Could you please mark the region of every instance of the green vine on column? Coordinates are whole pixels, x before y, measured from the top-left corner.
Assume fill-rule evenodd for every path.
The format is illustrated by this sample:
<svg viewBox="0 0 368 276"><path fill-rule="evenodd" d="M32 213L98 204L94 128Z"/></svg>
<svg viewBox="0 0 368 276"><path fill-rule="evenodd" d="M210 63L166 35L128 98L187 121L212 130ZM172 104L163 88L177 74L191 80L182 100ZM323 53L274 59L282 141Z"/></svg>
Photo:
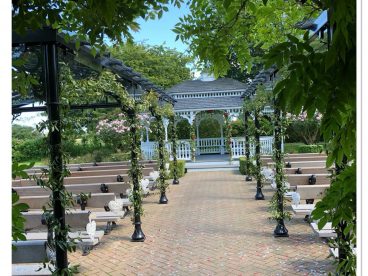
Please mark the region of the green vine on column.
<svg viewBox="0 0 368 276"><path fill-rule="evenodd" d="M270 206L271 218L278 221L282 221L285 219L291 220L291 213L285 210L286 205L286 201L284 195L288 191L285 184L284 163L284 154L281 148L281 142L286 130L288 123L287 118L282 116L280 111L275 106L275 111L272 117L273 122L275 131L274 132L273 159L275 163L275 167L276 171L275 176L276 185L277 189L272 198L270 202Z"/></svg>
<svg viewBox="0 0 368 276"><path fill-rule="evenodd" d="M175 121L175 115L174 115L170 117L171 125L171 134L172 148L173 166L173 179L176 180L177 180L178 173L177 160L177 135Z"/></svg>
<svg viewBox="0 0 368 276"><path fill-rule="evenodd" d="M191 161L193 161L193 163L196 159L196 138L195 129L195 125L194 120L193 122L190 126L190 143L191 157Z"/></svg>
<svg viewBox="0 0 368 276"><path fill-rule="evenodd" d="M231 142L232 134L232 130L231 119L228 113L226 112L224 113L225 127L225 131L226 143L225 148L226 146L226 151L228 152L229 156L229 160L231 163L232 159L232 140Z"/></svg>

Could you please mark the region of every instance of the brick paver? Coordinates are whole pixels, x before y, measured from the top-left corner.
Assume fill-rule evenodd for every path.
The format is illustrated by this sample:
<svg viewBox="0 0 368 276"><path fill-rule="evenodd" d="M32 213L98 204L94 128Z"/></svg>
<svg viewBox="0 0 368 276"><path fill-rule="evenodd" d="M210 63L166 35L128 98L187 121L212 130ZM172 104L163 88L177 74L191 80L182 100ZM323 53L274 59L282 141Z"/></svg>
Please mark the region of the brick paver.
<svg viewBox="0 0 368 276"><path fill-rule="evenodd" d="M328 255L328 246L320 239L313 234L311 228L300 218L295 218L286 223L290 236L289 238L274 238L272 234L276 223L268 219L269 215L267 208L272 192L270 188L264 187L265 201L254 201L255 182L245 182L243 177L238 172L223 171L219 172L190 172L180 180L180 185L171 186L168 193L169 205L158 205L158 194L150 195L145 199L142 229L146 235L146 240L143 244L129 241L134 229L128 216L88 255L83 257L79 251L68 256L72 264L80 264L81 275L325 275L334 269L331 259L326 259Z"/></svg>

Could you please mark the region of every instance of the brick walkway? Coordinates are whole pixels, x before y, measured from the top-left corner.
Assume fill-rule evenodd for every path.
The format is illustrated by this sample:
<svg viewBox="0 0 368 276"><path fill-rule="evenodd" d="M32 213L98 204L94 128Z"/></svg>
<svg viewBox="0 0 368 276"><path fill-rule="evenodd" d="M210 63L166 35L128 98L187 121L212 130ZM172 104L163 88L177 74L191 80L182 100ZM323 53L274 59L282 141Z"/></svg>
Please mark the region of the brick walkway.
<svg viewBox="0 0 368 276"><path fill-rule="evenodd" d="M254 201L255 183L243 181L244 177L237 172L224 171L222 172L190 172L180 180L180 185L171 186L168 193L169 205L158 205L158 195L151 195L145 199L142 229L146 235L146 241L142 243L129 242L133 231L133 227L128 217L121 221L118 227L103 239L101 243L87 256L82 257L80 251L69 255L69 260L74 264L80 264L81 275L327 275L327 271L333 271L332 259L326 259L329 247L314 235L310 227L302 218L295 218L286 224L290 234L290 238L274 238L272 234L276 223L268 219L269 215L267 209L268 201L272 194L269 188L264 189L266 201Z"/></svg>

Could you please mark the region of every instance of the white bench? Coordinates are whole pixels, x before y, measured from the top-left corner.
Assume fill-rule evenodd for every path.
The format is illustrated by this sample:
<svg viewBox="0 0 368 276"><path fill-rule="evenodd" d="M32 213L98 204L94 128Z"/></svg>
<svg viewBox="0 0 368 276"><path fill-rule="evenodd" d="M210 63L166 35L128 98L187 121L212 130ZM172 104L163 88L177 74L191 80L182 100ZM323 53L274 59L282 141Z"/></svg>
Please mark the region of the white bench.
<svg viewBox="0 0 368 276"><path fill-rule="evenodd" d="M333 238L337 237L337 235L335 231L332 227L332 223L330 222L326 223L326 225L320 230L319 231L318 226L316 222L313 222L310 224L314 232L321 238Z"/></svg>
<svg viewBox="0 0 368 276"><path fill-rule="evenodd" d="M315 206L315 204L297 204L299 205L292 204L292 209L294 213L294 214L299 215L310 216L312 211L314 210Z"/></svg>
<svg viewBox="0 0 368 276"><path fill-rule="evenodd" d="M100 243L104 235L104 231L96 231L95 234L93 241L89 236L86 231L77 231L75 232L70 232L68 236L70 237L68 238L74 239L74 242L78 244L82 251L84 256L88 254L92 248ZM47 239L47 232L38 232L36 233L26 233L25 235L27 240L31 240L33 241L37 240L42 241L46 241Z"/></svg>

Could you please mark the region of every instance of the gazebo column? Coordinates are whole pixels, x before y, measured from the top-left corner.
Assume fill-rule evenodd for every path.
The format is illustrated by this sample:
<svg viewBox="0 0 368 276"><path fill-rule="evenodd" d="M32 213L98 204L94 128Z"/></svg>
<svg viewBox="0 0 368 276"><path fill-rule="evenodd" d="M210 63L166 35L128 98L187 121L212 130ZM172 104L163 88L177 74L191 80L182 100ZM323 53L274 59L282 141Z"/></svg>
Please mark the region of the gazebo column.
<svg viewBox="0 0 368 276"><path fill-rule="evenodd" d="M145 127L146 133L146 142L149 142L149 128L147 127Z"/></svg>
<svg viewBox="0 0 368 276"><path fill-rule="evenodd" d="M221 154L222 156L225 152L224 151L224 141L223 128L223 124L220 124L221 128L220 127L221 135Z"/></svg>
<svg viewBox="0 0 368 276"><path fill-rule="evenodd" d="M250 115L251 114L247 111L245 111L244 114L244 131L245 136L244 147L244 151L246 158L246 181L252 181L252 177L249 172L250 172L250 154L249 131L248 119Z"/></svg>
<svg viewBox="0 0 368 276"><path fill-rule="evenodd" d="M199 139L200 141L199 132L199 126L200 122L196 121L196 148L198 148L198 150L196 154L199 155L200 155L200 151L199 146L200 146L200 142Z"/></svg>
<svg viewBox="0 0 368 276"><path fill-rule="evenodd" d="M168 131L169 119L165 118L162 119L165 131L165 142L169 141L168 140Z"/></svg>

